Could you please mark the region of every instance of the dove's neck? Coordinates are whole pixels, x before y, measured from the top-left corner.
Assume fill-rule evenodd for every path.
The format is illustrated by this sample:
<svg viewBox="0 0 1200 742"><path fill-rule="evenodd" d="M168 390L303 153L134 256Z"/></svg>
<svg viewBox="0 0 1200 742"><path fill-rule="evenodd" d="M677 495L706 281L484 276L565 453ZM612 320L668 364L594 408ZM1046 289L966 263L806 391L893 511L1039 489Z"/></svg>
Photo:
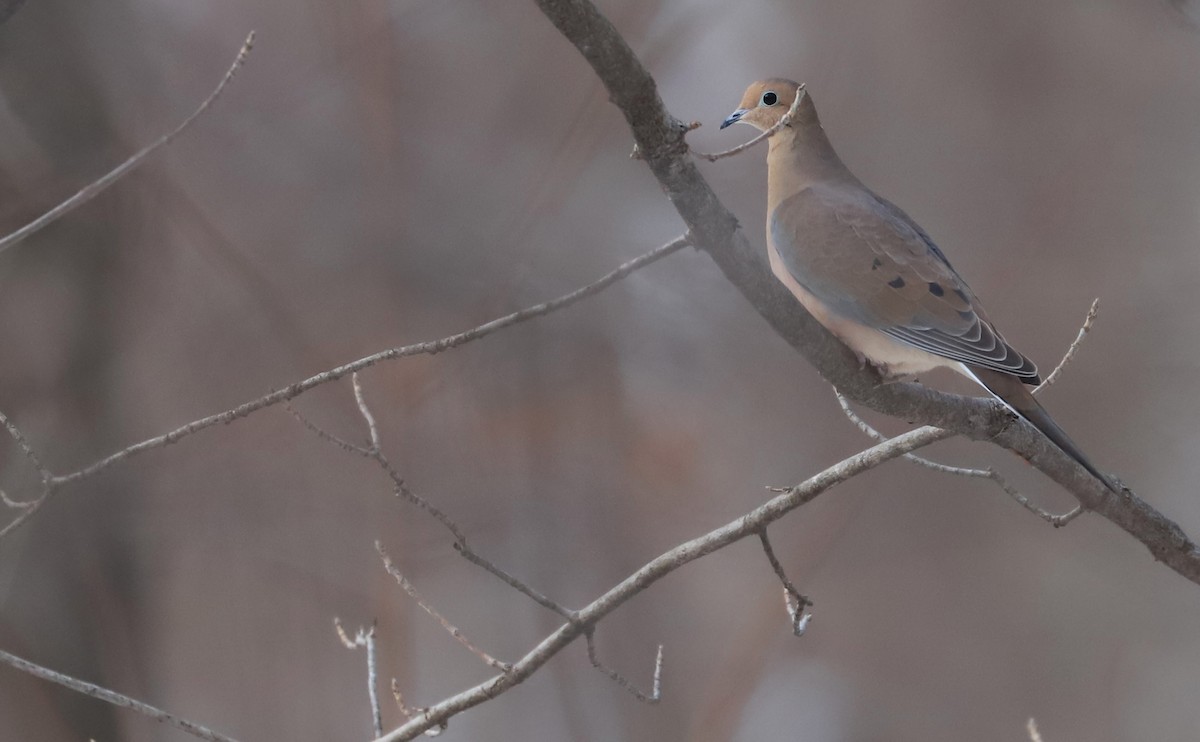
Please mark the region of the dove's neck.
<svg viewBox="0 0 1200 742"><path fill-rule="evenodd" d="M772 213L778 204L806 188L819 183L832 184L836 183L859 184L857 180L841 161L821 126L810 97L806 96L806 100L802 101L795 122L770 137L768 157L768 214Z"/></svg>

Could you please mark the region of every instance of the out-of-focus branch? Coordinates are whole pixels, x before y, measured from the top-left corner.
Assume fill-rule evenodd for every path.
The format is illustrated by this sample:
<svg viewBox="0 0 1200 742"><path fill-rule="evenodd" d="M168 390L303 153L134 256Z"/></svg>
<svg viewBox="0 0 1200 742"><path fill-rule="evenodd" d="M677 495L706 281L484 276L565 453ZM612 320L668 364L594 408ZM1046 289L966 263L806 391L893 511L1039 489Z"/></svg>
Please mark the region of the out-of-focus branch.
<svg viewBox="0 0 1200 742"><path fill-rule="evenodd" d="M665 576L692 562L750 536L758 535L769 525L838 484L885 462L933 442L939 438L923 428L880 443L844 460L778 495L757 508L729 523L674 548L653 559L613 588L573 614L572 618L509 667L508 671L420 711L406 723L379 738L376 742L396 742L413 739L430 729L443 727L449 719L461 712L490 700L523 682L568 645L591 631L606 616Z"/></svg>
<svg viewBox="0 0 1200 742"><path fill-rule="evenodd" d="M175 128L133 155L111 171L88 185L69 198L23 227L0 239L0 253L56 221L75 209L91 200L145 161L147 157L168 144L181 134L213 104L233 79L248 57L255 39L255 32L251 31L230 67L218 85L190 116Z"/></svg>
<svg viewBox="0 0 1200 742"><path fill-rule="evenodd" d="M0 662L39 678L55 683L88 696L104 701L119 707L129 709L162 723L167 724L200 739L210 742L238 742L232 738L137 700L94 684L71 677L0 650Z"/></svg>
<svg viewBox="0 0 1200 742"><path fill-rule="evenodd" d="M67 485L82 481L138 454L168 446L207 428L230 423L265 409L291 400L316 387L335 381L382 362L418 355L431 355L455 348L511 326L563 309L598 293L635 272L691 244L689 236L683 235L623 264L595 281L552 300L528 307L459 333L438 339L384 350L328 370L230 409L195 420L166 433L129 446L68 474L56 475L42 465L36 456L30 457L42 474L43 486L38 496L21 506L22 512L0 529L1 538L27 522L53 495ZM2 418L7 429L28 457L33 450L16 427L6 418ZM10 501L17 505L20 501L15 498Z"/></svg>
<svg viewBox="0 0 1200 742"><path fill-rule="evenodd" d="M1188 579L1200 585L1200 549L1181 528L1127 489L1115 495L1030 425L990 400L947 394L913 383L883 384L874 369L860 367L852 352L815 321L773 277L739 228L737 220L718 199L689 155L685 136L688 128L666 111L653 80L615 28L589 0L535 0L543 13L588 62L630 125L639 152L684 221L697 247L709 255L728 279L782 337L796 348L826 379L848 397L887 415L942 428L978 440L990 441L1019 455L1073 494L1082 505L1111 521L1145 545L1154 557Z"/></svg>

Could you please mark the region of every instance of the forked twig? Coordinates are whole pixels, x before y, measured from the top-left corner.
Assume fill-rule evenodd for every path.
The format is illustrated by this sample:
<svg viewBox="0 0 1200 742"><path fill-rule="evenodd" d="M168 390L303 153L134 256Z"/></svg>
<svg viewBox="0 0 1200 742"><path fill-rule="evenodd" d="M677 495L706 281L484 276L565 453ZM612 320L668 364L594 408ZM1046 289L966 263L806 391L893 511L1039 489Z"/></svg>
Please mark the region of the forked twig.
<svg viewBox="0 0 1200 742"><path fill-rule="evenodd" d="M372 715L372 720L375 737L379 737L382 733L382 717L378 694L376 640L376 624L372 622L370 629L359 628L352 640L345 631L339 619L335 617L334 624L337 635L345 647L352 650L361 647L366 648L368 692Z"/></svg>
<svg viewBox="0 0 1200 742"><path fill-rule="evenodd" d="M773 125L760 133L750 140L731 149L716 153L705 153L693 151L693 156L712 162L741 153L776 133L781 129L791 123L797 112L801 102L807 94L805 84L801 84L797 89L797 93L789 110Z"/></svg>
<svg viewBox="0 0 1200 742"><path fill-rule="evenodd" d="M523 682L563 649L588 631L610 613L667 575L690 563L742 539L758 534L762 529L836 485L884 462L932 442L931 429L921 428L869 448L830 467L799 484L786 490L752 511L699 537L678 545L648 562L608 591L574 613L574 618L543 639L503 673L421 710L420 714L382 736L375 742L396 742L413 739L431 728L443 725L456 714L490 700Z"/></svg>
<svg viewBox="0 0 1200 742"><path fill-rule="evenodd" d="M593 667L611 679L620 687L628 692L641 702L654 705L660 702L662 696L661 687L661 677L663 665L664 649L662 644L658 644L652 680L652 688L650 693L645 693L634 684L619 673L603 664L599 658L595 644L594 629L585 632L585 638L588 656Z"/></svg>
<svg viewBox="0 0 1200 742"><path fill-rule="evenodd" d="M990 467L984 469L953 466L934 461L914 454L906 454L903 458L920 466L942 473L971 478L987 479L993 482L1020 505L1055 527L1063 527L1083 513L1082 505L1062 514L1054 514L1037 506L1025 495L1008 482L1006 478ZM862 431L876 441L885 441L889 439L867 423L850 408L848 400L835 389L835 393L844 413ZM953 433L946 431L939 431L945 434L939 439L953 438Z"/></svg>
<svg viewBox="0 0 1200 742"><path fill-rule="evenodd" d="M393 483L394 494L422 509L444 526L454 539L454 548L468 561L484 569L540 605L569 620L574 616L573 612L559 604L476 552L469 546L465 535L455 521L427 499L413 492L399 472L384 454L380 435L357 374L353 374L355 403L367 427L371 443L370 448L358 446L328 432L314 423L288 405L289 412L308 429L322 439L343 450L372 460L380 467Z"/></svg>
<svg viewBox="0 0 1200 742"><path fill-rule="evenodd" d="M218 85L190 116L175 128L129 158L114 169L88 185L69 198L23 227L0 239L0 253L56 221L68 213L91 200L139 165L150 155L176 138L206 111L219 97L244 63L253 47L256 33L251 31L230 67Z"/></svg>
<svg viewBox="0 0 1200 742"><path fill-rule="evenodd" d="M19 515L0 528L0 539L28 521L54 493L64 486L90 478L125 460L148 451L168 446L208 428L242 419L270 407L290 401L318 386L330 383L382 362L424 354L431 355L455 348L516 324L565 308L598 293L635 272L691 244L688 235L681 235L659 247L624 263L595 281L552 300L527 307L456 334L435 340L387 349L325 371L227 410L194 420L168 432L131 445L67 474L53 476L45 480L42 493ZM398 482L397 494L419 503L419 499ZM441 512L426 503L423 507L433 512ZM359 448L348 444L349 449Z"/></svg>

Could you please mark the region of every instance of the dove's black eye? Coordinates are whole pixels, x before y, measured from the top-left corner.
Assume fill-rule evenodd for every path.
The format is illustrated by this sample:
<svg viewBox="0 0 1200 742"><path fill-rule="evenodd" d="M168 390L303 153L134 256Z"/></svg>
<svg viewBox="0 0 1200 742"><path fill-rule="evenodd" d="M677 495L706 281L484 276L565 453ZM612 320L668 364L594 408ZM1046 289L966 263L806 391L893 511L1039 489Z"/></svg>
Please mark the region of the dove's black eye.
<svg viewBox="0 0 1200 742"><path fill-rule="evenodd" d="M771 91L767 91L762 96L761 100L763 105L768 106L774 106L778 101L778 97L776 93Z"/></svg>

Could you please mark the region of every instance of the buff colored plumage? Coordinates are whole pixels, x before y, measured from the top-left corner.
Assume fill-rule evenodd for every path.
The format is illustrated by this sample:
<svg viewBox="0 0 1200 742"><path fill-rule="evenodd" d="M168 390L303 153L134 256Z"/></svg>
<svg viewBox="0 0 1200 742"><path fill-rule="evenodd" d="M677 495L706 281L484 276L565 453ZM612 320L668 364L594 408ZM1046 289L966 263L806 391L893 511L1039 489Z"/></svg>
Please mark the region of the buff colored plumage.
<svg viewBox="0 0 1200 742"><path fill-rule="evenodd" d="M911 375L944 366L971 378L1028 421L1109 488L1118 491L1111 478L1099 471L1039 404L1026 386L1040 382L1035 365L1009 345L996 329L973 292L928 235L902 210L871 191L851 173L835 152L820 123L811 96L796 83L785 79L770 79L751 84L738 107L721 126L744 122L766 132L780 122L800 94L793 118L769 137L767 235L771 270L813 316L853 350L887 375Z"/></svg>

